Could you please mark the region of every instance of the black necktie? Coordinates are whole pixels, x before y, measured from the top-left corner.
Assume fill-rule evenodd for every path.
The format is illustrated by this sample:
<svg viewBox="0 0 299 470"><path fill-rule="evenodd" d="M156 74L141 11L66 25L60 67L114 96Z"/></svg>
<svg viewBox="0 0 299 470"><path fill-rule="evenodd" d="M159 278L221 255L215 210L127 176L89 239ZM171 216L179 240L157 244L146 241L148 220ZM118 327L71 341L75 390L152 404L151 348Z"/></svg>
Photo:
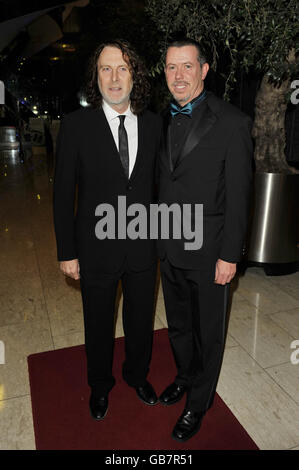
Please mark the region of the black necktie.
<svg viewBox="0 0 299 470"><path fill-rule="evenodd" d="M124 125L125 115L118 115L120 122L118 130L119 138L119 151L121 162L123 166L125 174L126 174L127 178L129 177L129 159L128 142L128 138L126 130Z"/></svg>

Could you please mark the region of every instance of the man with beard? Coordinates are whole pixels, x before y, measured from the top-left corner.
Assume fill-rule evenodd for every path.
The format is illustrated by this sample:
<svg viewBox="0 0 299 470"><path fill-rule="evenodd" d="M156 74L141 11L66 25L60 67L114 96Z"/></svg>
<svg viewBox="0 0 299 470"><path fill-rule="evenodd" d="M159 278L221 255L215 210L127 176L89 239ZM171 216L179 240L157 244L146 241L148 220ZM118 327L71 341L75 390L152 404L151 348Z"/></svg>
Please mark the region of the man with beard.
<svg viewBox="0 0 299 470"><path fill-rule="evenodd" d="M247 223L252 161L251 120L235 107L223 101L204 89L204 80L209 70L209 66L197 42L189 39L172 43L167 49L165 71L167 84L173 98L164 121L164 136L160 160L160 178L159 203L174 204L203 204L203 243L201 249L187 251L184 246L186 239L159 240L159 252L162 281L168 325L169 337L177 365L177 376L158 399L163 405L171 405L179 401L187 392L186 405L173 430L172 437L179 441L186 441L198 432L204 415L212 405L222 361L225 338L225 325L229 285L236 272L236 264L241 258ZM193 212L190 222L195 222Z"/></svg>
<svg viewBox="0 0 299 470"><path fill-rule="evenodd" d="M98 219L95 215L95 209L100 203L109 204L116 210L119 196L126 196L127 206L138 202L148 208L154 197L155 164L160 134L160 118L146 110L149 87L141 61L127 42L117 40L102 44L95 51L90 61L86 99L90 106L72 113L65 117L62 123L58 139L54 189L54 216L58 256L62 273L75 279L80 279L83 304L88 376L88 383L91 389L90 411L93 418L99 420L105 417L108 407L108 395L115 382L112 372L114 313L118 283L121 279L123 294L123 320L126 358L123 367L123 376L128 385L135 388L139 398L148 405L156 405L157 399L154 389L146 379L150 363L152 340L152 324L156 271L155 243L149 239L129 239L125 237L98 239L95 230ZM76 185L79 189L76 216L74 212Z"/></svg>

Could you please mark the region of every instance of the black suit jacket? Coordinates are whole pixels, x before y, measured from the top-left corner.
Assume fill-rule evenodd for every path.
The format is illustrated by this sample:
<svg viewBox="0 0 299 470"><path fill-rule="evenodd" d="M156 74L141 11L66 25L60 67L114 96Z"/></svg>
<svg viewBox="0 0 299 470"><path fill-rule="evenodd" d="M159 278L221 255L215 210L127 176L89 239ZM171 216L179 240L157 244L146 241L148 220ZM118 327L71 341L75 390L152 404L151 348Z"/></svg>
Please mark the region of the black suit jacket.
<svg viewBox="0 0 299 470"><path fill-rule="evenodd" d="M191 127L182 146L175 168L172 168L169 144L169 112L164 120L164 129L160 155L160 180L159 203L165 203L169 205L174 203L185 204L203 204L203 246L197 251L186 251L183 244L189 240L181 239L159 240L158 246L159 257L163 260L166 256L175 267L190 269L197 269L215 262L219 258L229 262L238 262L241 258L244 240L246 233L250 194L252 171L252 155L251 120L237 108L216 97L213 93L208 92L207 97L202 103L192 118ZM194 211L192 211L192 221L194 224Z"/></svg>
<svg viewBox="0 0 299 470"><path fill-rule="evenodd" d="M125 176L118 152L108 123L102 109L83 108L68 115L63 119L57 141L54 187L54 220L57 244L58 261L79 258L80 269L96 270L100 269L106 272L115 272L120 269L126 258L131 269L137 271L145 269L154 263L156 258L155 241L150 240L112 239L99 240L96 236L95 227L100 218L94 215L98 204L107 203L114 207L117 221L117 210L118 196L126 196L126 207L134 203L139 203L147 207L154 201L155 189L154 179L156 159L160 135L160 118L148 111L138 116L138 149L135 166L129 180ZM75 204L76 186L78 190L77 197L77 209Z"/></svg>

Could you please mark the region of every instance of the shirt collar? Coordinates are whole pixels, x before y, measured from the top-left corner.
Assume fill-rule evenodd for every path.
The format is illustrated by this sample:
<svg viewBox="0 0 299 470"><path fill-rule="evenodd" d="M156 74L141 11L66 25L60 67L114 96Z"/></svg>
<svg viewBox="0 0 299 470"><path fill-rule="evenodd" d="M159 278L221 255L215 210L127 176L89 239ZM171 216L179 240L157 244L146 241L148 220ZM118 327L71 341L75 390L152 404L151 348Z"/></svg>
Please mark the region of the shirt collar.
<svg viewBox="0 0 299 470"><path fill-rule="evenodd" d="M102 106L104 112L108 121L110 121L117 118L120 114L120 113L115 110L103 99ZM125 115L130 118L134 118L133 119L136 117L132 112L130 107L129 105L127 109L125 112L121 113L121 115Z"/></svg>

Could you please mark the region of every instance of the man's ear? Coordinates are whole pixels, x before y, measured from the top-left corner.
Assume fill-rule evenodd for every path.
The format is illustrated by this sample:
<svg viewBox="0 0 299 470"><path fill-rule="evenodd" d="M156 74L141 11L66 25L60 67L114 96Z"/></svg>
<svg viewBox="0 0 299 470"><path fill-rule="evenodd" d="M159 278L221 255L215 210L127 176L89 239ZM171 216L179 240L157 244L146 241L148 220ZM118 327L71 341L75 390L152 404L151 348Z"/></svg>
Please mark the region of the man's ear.
<svg viewBox="0 0 299 470"><path fill-rule="evenodd" d="M203 81L205 79L207 74L209 70L209 65L208 63L204 63L201 68L202 77L201 77Z"/></svg>

